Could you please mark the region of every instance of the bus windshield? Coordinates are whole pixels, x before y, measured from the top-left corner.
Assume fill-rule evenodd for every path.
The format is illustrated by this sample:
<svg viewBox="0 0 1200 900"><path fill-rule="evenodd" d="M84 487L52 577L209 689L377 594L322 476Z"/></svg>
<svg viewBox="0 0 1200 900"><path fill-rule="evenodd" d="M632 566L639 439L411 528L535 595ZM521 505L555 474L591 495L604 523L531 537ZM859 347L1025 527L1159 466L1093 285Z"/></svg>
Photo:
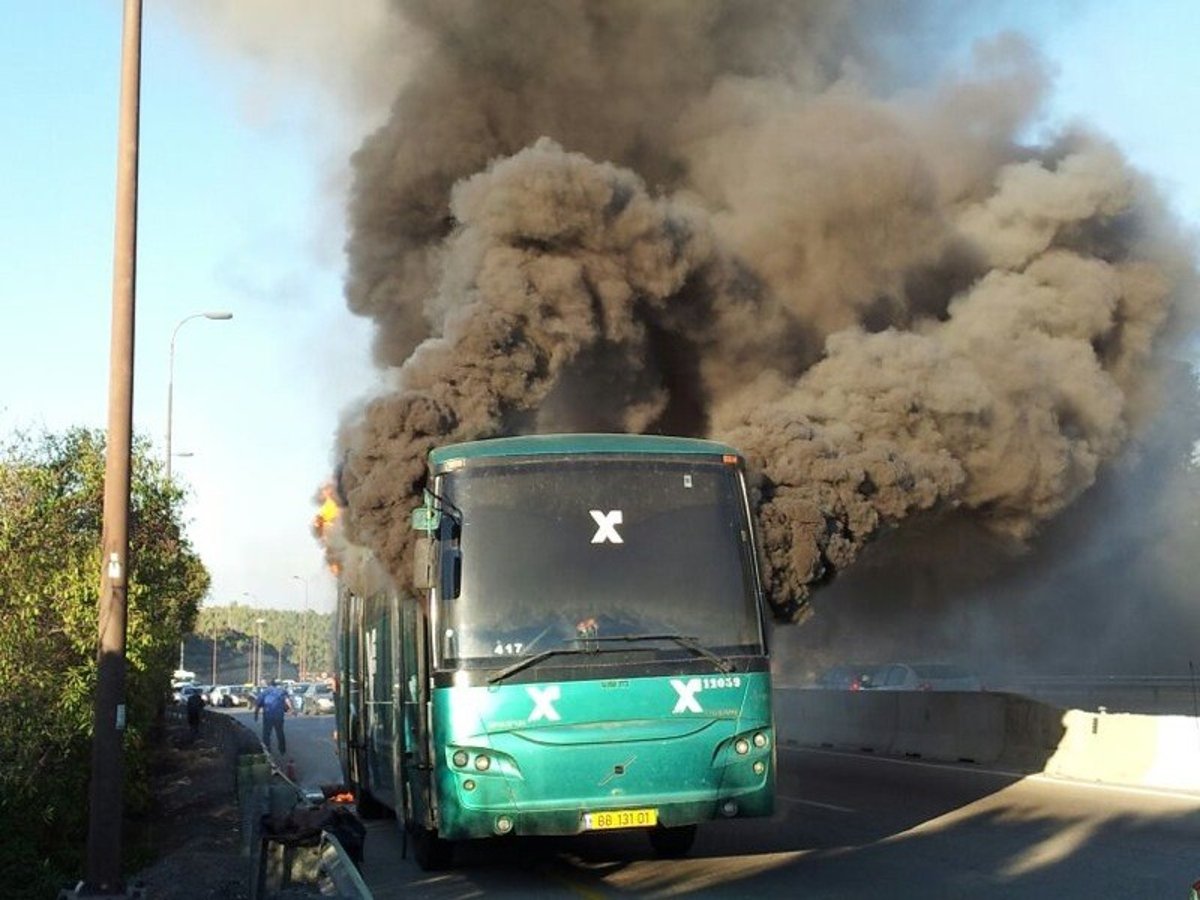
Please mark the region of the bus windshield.
<svg viewBox="0 0 1200 900"><path fill-rule="evenodd" d="M713 458L603 457L541 458L477 461L441 477L440 490L454 516L443 516L443 553L456 562L444 567L439 624L443 640L441 657L458 665L488 667L595 638L592 649L628 644L605 640L621 636L679 635L722 654L763 652L753 554L741 479L736 468ZM661 641L665 652L688 654L676 641Z"/></svg>

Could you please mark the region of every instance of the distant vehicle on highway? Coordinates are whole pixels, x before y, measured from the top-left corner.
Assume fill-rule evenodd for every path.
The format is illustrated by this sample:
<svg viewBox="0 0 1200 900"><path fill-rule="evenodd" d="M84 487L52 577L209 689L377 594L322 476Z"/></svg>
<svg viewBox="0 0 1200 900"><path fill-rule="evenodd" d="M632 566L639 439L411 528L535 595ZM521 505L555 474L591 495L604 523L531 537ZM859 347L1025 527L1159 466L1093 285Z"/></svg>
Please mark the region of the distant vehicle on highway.
<svg viewBox="0 0 1200 900"><path fill-rule="evenodd" d="M834 666L822 673L817 679L813 687L820 689L843 690L857 691L875 688L878 683L878 673L882 667L871 665L847 665Z"/></svg>
<svg viewBox="0 0 1200 900"><path fill-rule="evenodd" d="M942 663L918 663L908 664L899 663L877 667L873 687L878 690L963 691L980 691L984 688L978 675L958 665Z"/></svg>

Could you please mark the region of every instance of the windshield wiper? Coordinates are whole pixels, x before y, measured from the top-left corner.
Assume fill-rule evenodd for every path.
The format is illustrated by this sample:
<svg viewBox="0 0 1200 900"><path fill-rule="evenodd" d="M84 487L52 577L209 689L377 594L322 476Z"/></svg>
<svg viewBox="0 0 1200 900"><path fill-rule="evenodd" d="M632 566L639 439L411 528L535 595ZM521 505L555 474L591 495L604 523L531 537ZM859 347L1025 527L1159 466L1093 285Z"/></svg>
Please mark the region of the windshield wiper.
<svg viewBox="0 0 1200 900"><path fill-rule="evenodd" d="M734 664L729 660L718 655L701 644L693 637L683 635L665 634L633 634L585 638L589 642L614 642L618 641L637 642L664 640L673 642L712 662L722 673L728 673L734 669Z"/></svg>
<svg viewBox="0 0 1200 900"><path fill-rule="evenodd" d="M724 674L734 670L734 665L731 661L716 654L699 643L696 638L682 635L670 634L628 634L609 636L592 636L569 639L585 645L580 647L549 649L519 660L487 677L488 684L496 684L521 671L555 656L564 655L591 655L600 651L594 644L605 642L624 642L671 641L710 661Z"/></svg>
<svg viewBox="0 0 1200 900"><path fill-rule="evenodd" d="M498 671L489 676L487 680L489 684L496 684L516 673L552 657L560 655L576 655L590 652L579 648L560 648L558 649L548 649L531 656L521 659Z"/></svg>

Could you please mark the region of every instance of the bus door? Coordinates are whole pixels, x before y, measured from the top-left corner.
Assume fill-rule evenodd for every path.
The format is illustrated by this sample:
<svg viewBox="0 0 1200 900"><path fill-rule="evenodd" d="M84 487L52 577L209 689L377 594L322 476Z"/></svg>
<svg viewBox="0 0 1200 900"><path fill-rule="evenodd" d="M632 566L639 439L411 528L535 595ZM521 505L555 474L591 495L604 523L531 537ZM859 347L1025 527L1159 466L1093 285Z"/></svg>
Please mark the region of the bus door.
<svg viewBox="0 0 1200 900"><path fill-rule="evenodd" d="M344 588L341 597L341 623L343 640L341 674L345 708L344 735L345 757L343 761L344 774L352 784L361 785L365 780L365 758L363 686L363 657L361 645L362 601L357 593Z"/></svg>
<svg viewBox="0 0 1200 900"><path fill-rule="evenodd" d="M418 604L410 598L399 602L398 673L397 696L401 698L398 727L395 777L402 794L404 820L411 820L413 813L413 792L419 789L419 770L422 741L421 714L423 702L420 689L421 675L418 663L419 653L418 631L422 626L422 618Z"/></svg>
<svg viewBox="0 0 1200 900"><path fill-rule="evenodd" d="M392 760L395 752L395 706L392 692L395 681L393 637L392 597L387 593L380 593L369 598L365 605L363 640L364 672L363 682L367 752L368 780L372 794L386 805L394 807L395 801Z"/></svg>

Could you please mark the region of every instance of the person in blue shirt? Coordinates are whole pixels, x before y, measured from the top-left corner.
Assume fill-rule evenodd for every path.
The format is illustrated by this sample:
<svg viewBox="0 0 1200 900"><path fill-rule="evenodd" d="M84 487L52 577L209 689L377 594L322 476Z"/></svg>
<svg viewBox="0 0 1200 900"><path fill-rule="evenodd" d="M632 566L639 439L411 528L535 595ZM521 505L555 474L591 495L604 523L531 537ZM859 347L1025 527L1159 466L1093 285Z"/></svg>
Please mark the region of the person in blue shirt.
<svg viewBox="0 0 1200 900"><path fill-rule="evenodd" d="M263 722L262 731L262 740L268 754L271 750L271 739L272 731L276 735L280 754L286 753L286 740L284 730L284 716L292 709L286 690L280 686L276 680L272 680L267 688L258 694L254 715L256 723L261 712Z"/></svg>

